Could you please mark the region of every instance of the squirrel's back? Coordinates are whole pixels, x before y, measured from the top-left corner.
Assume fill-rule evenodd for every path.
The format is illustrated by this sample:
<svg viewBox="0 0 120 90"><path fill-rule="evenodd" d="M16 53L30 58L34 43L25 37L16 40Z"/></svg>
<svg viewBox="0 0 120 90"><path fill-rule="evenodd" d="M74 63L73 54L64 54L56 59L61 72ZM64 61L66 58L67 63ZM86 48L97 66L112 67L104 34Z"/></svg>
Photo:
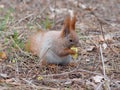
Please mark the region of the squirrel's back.
<svg viewBox="0 0 120 90"><path fill-rule="evenodd" d="M39 55L39 54L41 50L41 48L45 48L53 46L52 45L55 41L59 41L59 37L60 31L51 31L43 32L45 31L41 31L36 33L35 33L31 36L30 37L28 43L27 41L27 46L25 47L29 48L27 50L32 52L33 54L38 55ZM55 43L56 45L58 44L56 43Z"/></svg>

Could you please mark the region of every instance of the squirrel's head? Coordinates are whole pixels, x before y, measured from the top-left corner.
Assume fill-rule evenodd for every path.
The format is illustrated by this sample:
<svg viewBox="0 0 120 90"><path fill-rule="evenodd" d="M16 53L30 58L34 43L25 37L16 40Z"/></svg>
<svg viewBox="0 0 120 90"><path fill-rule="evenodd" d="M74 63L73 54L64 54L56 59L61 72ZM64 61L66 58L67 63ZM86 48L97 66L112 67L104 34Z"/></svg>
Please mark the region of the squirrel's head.
<svg viewBox="0 0 120 90"><path fill-rule="evenodd" d="M76 32L75 31L76 15L75 13L71 16L69 15L65 18L63 28L61 32L61 35L64 41L66 47L70 47L69 48L73 46L77 46L79 43L79 39Z"/></svg>

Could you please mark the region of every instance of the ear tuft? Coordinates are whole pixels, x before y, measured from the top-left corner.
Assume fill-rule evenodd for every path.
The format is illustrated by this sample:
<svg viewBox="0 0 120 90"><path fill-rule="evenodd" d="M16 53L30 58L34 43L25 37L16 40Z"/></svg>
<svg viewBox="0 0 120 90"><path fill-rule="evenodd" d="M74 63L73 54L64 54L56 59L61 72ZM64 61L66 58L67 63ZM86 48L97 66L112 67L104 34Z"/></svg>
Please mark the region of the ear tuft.
<svg viewBox="0 0 120 90"><path fill-rule="evenodd" d="M76 17L76 13L72 11L71 11L69 15L68 14L64 21L64 25L62 31L62 36L64 37L69 34L71 30L75 30Z"/></svg>
<svg viewBox="0 0 120 90"><path fill-rule="evenodd" d="M70 24L70 28L71 30L75 30L76 17L77 13L78 12L75 12L71 11L70 13L71 17Z"/></svg>
<svg viewBox="0 0 120 90"><path fill-rule="evenodd" d="M64 21L64 29L66 29L70 30L70 20L71 22L70 17L68 14Z"/></svg>
<svg viewBox="0 0 120 90"><path fill-rule="evenodd" d="M67 36L70 32L70 16L68 14L67 16L64 20L64 23L62 31L62 37L63 37Z"/></svg>

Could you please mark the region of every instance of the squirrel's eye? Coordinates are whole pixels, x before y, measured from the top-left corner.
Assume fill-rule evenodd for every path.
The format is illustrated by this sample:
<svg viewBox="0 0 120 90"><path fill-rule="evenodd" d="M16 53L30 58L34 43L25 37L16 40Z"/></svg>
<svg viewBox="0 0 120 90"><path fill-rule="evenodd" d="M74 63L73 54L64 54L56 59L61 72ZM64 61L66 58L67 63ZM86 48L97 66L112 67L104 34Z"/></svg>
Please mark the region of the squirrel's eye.
<svg viewBox="0 0 120 90"><path fill-rule="evenodd" d="M68 41L73 42L73 40L71 39Z"/></svg>

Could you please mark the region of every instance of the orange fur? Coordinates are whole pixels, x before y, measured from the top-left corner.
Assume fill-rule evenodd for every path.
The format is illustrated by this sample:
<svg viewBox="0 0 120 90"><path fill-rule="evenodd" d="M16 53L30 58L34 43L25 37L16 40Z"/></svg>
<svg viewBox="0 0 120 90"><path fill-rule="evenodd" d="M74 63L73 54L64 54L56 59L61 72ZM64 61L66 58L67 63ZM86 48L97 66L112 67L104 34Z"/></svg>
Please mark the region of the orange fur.
<svg viewBox="0 0 120 90"><path fill-rule="evenodd" d="M25 47L26 51L31 52L33 55L37 55L38 53L38 48L40 47L43 40L42 39L38 42L37 40L36 42L36 36L37 38L40 34L42 38L44 36L44 32L40 30L38 31L31 36L29 38L25 45Z"/></svg>

